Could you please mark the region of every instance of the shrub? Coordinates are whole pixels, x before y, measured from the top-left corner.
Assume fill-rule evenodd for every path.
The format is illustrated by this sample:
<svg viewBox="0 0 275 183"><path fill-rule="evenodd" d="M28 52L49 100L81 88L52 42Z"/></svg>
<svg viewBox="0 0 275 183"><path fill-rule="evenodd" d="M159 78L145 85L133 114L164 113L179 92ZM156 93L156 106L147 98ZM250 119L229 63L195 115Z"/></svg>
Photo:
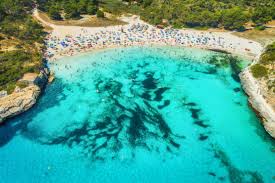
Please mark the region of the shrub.
<svg viewBox="0 0 275 183"><path fill-rule="evenodd" d="M15 87L15 85L11 83L9 84L8 84L4 90L6 90L8 94L10 94L14 91Z"/></svg>
<svg viewBox="0 0 275 183"><path fill-rule="evenodd" d="M56 7L52 7L50 8L48 13L51 19L56 20L62 20L62 18L59 11Z"/></svg>
<svg viewBox="0 0 275 183"><path fill-rule="evenodd" d="M261 31L266 29L266 27L262 25L259 25L255 27L256 30L260 30Z"/></svg>
<svg viewBox="0 0 275 183"><path fill-rule="evenodd" d="M98 18L104 18L104 12L100 10L99 11L98 9L96 14Z"/></svg>
<svg viewBox="0 0 275 183"><path fill-rule="evenodd" d="M28 83L23 81L19 81L18 80L17 85L20 89L23 89L27 87L28 85Z"/></svg>
<svg viewBox="0 0 275 183"><path fill-rule="evenodd" d="M267 76L268 72L268 69L264 66L260 64L256 64L252 66L251 65L251 69L252 75L256 78L261 78Z"/></svg>
<svg viewBox="0 0 275 183"><path fill-rule="evenodd" d="M79 19L81 18L80 13L76 4L72 4L68 3L70 4L66 4L64 8L65 14L65 18L68 19Z"/></svg>
<svg viewBox="0 0 275 183"><path fill-rule="evenodd" d="M88 4L86 8L87 13L91 15L95 15L97 13L97 9L96 6L95 6L92 4Z"/></svg>
<svg viewBox="0 0 275 183"><path fill-rule="evenodd" d="M243 26L249 19L248 20L248 16L241 8L237 7L235 7L233 8L224 10L223 12L222 19L223 24L225 28L226 29L233 30L244 31L244 26Z"/></svg>
<svg viewBox="0 0 275 183"><path fill-rule="evenodd" d="M13 86L15 86L15 84L24 74L25 73L30 70L34 70L36 68L32 68L36 66L30 66L28 67L24 66L24 63L31 62L32 60L31 54L23 51L21 50L14 50L16 51L5 52L7 53L2 53L0 56L0 63L1 61L0 68L0 90L4 89L10 92L13 90Z"/></svg>
<svg viewBox="0 0 275 183"><path fill-rule="evenodd" d="M266 51L262 54L260 59L260 63L264 65L273 64L275 64L275 41L274 43L269 45L266 47Z"/></svg>

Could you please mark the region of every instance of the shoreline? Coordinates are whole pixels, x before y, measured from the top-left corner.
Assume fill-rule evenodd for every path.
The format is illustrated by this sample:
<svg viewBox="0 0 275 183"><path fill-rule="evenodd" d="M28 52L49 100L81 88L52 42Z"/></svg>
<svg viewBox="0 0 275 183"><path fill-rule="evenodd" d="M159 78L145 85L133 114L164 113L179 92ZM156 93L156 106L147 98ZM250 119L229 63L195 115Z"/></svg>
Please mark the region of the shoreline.
<svg viewBox="0 0 275 183"><path fill-rule="evenodd" d="M83 54L95 51L116 48L120 48L132 46L173 46L191 48L196 48L225 53L234 55L249 59L254 61L240 73L241 85L245 92L248 96L248 100L252 107L257 111L263 119L263 125L268 133L275 139L275 112L261 94L261 88L249 70L250 66L258 62L260 56L264 50L262 45L260 43L233 35L232 32L219 32L179 29L158 29L137 18L129 17L123 20L129 24L125 25L103 27L89 27L67 26L54 25L44 21L38 16L37 10L34 10L34 17L46 26L50 26L53 30L46 39L46 49L44 56L49 63L54 62L59 59L74 55Z"/></svg>
<svg viewBox="0 0 275 183"><path fill-rule="evenodd" d="M190 48L206 50L219 53L226 54L230 54L239 58L243 58L248 60L251 63L248 65L252 64L252 60L254 60L256 56L252 55L236 53L227 51L227 50L218 49L214 49L209 47L193 46L172 45L166 44L148 43L146 44L136 44L124 46L112 46L99 48L85 49L85 51L81 50L82 51L78 51L73 54L57 54L55 55L51 58L47 58L47 62L49 63L53 63L61 59L62 59L73 56L78 56L87 54L100 51L105 51L109 49L127 48L132 47L161 47L166 46L171 47L186 48Z"/></svg>
<svg viewBox="0 0 275 183"><path fill-rule="evenodd" d="M240 76L242 88L243 88L248 97L248 101L250 105L251 108L258 114L255 114L261 118L261 120L262 124L268 134L274 139L275 139L275 112L274 110L266 100L262 94L261 88L259 83L256 78L254 78L249 68L255 64L257 64L260 58L261 54L259 54L255 59L251 65L245 68L239 76ZM264 52L264 49L261 51Z"/></svg>
<svg viewBox="0 0 275 183"><path fill-rule="evenodd" d="M234 55L240 57L246 58L250 60L255 60L241 72L239 76L241 80L241 86L248 97L249 106L253 109L257 116L259 116L264 128L269 135L273 138L275 139L275 114L272 108L266 101L260 93L260 88L257 81L252 75L249 69L251 66L257 63L259 59L262 52L258 55L253 57L254 56L248 55L242 55L235 53L229 52L226 50L221 50L205 47L190 47L175 45L171 45L149 44L144 44L142 45L119 46L117 46L100 48L87 50L79 52L74 53L76 54L70 55L57 55L56 60L61 59L72 56L75 56L83 54L87 54L92 52L101 51L108 49L123 48L135 46L141 46L139 47L148 46L173 46L185 48L194 48L207 50L215 52L219 52L221 53ZM52 62L56 62L54 61L49 61Z"/></svg>
<svg viewBox="0 0 275 183"><path fill-rule="evenodd" d="M212 51L216 51L224 53L227 53L245 58L254 61L240 74L241 84L245 92L248 96L248 101L251 105L252 108L259 112L262 117L263 125L268 133L275 139L275 127L269 127L265 124L275 124L275 123L270 116L275 116L274 112L267 102L263 98L260 93L255 94L253 91L254 88L260 88L257 83L255 77L254 79L249 71L249 67L257 62L264 49L260 43L233 35L231 32L210 32L194 30L178 30L177 34L198 39L194 41L191 39L183 42L173 39L171 40L168 33L168 39L164 40L160 38L158 39L148 39L145 34L146 39L137 40L136 42L129 39L117 45L108 44L108 43L101 45L96 42L95 46L80 48L83 44L78 44L76 48L72 46L71 51L66 52L66 50L61 49L56 51L51 58L47 57L50 62L66 57L95 51L104 49L134 46L173 46L204 49ZM66 36L71 37L75 39L87 36L88 38L87 42L91 41L89 35L98 34L99 30L102 32L111 32L110 35L114 32L124 32L124 30L134 29L134 32L136 32L134 25L138 24L138 26L147 27L146 32L149 28L149 33L155 34L158 30L162 34L162 29L160 30L138 19L136 22L128 21L129 25L119 26L114 26L101 28L65 27L54 26L53 31L50 36L57 37L61 40L66 38ZM196 41L198 40L205 39L206 36L208 41L209 40L208 36L216 41L217 38L219 43L222 38L226 42L222 44L215 44L215 42L210 44L201 44ZM261 107L258 107L254 104L259 102ZM267 116L264 111L270 111ZM142 31L141 36L145 35ZM84 46L86 41L84 38ZM156 34L157 37L160 34ZM245 78L251 78L248 80ZM261 99L261 101L257 100Z"/></svg>
<svg viewBox="0 0 275 183"><path fill-rule="evenodd" d="M52 28L52 31L46 39L46 44L47 48L45 56L48 60L55 60L63 57L64 56L72 56L79 53L88 52L98 49L112 48L134 46L146 46L150 45L163 46L174 46L191 47L223 52L231 53L253 59L261 52L262 46L260 43L233 35L233 32L222 32L187 29L171 29L173 28L160 29L143 21L138 16L126 17L122 16L119 19L129 24L103 27L91 27L69 26L55 25L45 21L39 17L39 13L35 9L33 16L43 24Z"/></svg>
<svg viewBox="0 0 275 183"><path fill-rule="evenodd" d="M48 79L50 75L48 68L44 67L45 68L41 69L39 74L31 73L26 73L20 81L27 83L27 86L24 88L17 87L14 92L8 95L0 97L0 125L5 124L6 120L18 115L28 110L34 106L39 98L39 97L44 90L48 82Z"/></svg>
<svg viewBox="0 0 275 183"><path fill-rule="evenodd" d="M150 40L148 39L144 41L136 41L127 42L127 41L122 44L109 44L107 43L103 45L98 45L90 47L85 45L78 44L78 46L72 46L68 48L67 47L61 48L62 47L57 48L53 51L51 47L49 51L45 56L46 60L51 62L55 60L61 59L63 57L72 56L77 55L81 53L85 53L103 49L128 47L135 46L174 46L186 48L195 48L208 50L228 54L232 54L238 56L247 58L250 60L254 60L257 55L261 54L261 51L263 48L260 43L232 35L229 33L222 33L222 35L212 35L213 31L208 33L214 38L216 37L224 39L224 43L228 40L230 41L226 47L223 47L219 45L203 44L197 44L193 42L181 43L175 42L175 40L163 39L165 40ZM198 34L194 37L203 37L206 35L199 31L194 30L194 34ZM187 32L187 36L192 35L192 31L188 30ZM74 38L80 35L70 35L70 37ZM179 32L183 32L184 35L186 31L182 30ZM233 38L240 41L231 40L231 38ZM65 38L58 38L61 40L67 39ZM53 34L53 38L57 36ZM85 42L83 43L88 43L89 41ZM234 44L231 42L235 42L235 46ZM93 32L90 33L93 35Z"/></svg>

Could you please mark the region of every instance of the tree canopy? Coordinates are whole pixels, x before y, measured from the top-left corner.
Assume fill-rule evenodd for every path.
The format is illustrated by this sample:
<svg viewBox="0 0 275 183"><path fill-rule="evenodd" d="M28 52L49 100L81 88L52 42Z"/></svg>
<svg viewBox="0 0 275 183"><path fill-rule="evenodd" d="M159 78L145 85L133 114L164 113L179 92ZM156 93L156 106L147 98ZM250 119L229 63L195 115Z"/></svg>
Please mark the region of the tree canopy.
<svg viewBox="0 0 275 183"><path fill-rule="evenodd" d="M38 0L37 2L39 6L37 7L41 10L49 14L50 17L55 20L61 20L62 18L61 13L64 13L64 18L69 19L79 19L81 18L81 14L86 14L95 15L98 9L98 1L96 0L60 0L56 1L50 0Z"/></svg>
<svg viewBox="0 0 275 183"><path fill-rule="evenodd" d="M0 45L4 44L12 49L4 51L0 50L0 91L5 90L11 93L15 87L17 80L21 78L25 73L30 72L39 72L40 69L43 63L42 60L42 51L41 49L45 34L42 26L35 21L31 16L32 10L34 6L34 2L27 0L0 0Z"/></svg>
<svg viewBox="0 0 275 183"><path fill-rule="evenodd" d="M192 0L120 0L122 1L114 0L55 0L57 1L49 0L38 0L39 8L43 11L47 12L53 20L54 19L58 20L62 17L59 15L63 12L66 19L77 19L81 18L81 14L87 14L96 15L100 7L101 8L114 14L123 13L128 13L139 14L146 21L152 24L159 24L163 23L163 20L168 20L169 24L175 27L223 27L226 29L243 31L245 23L250 21L258 26L262 25L275 18L275 0Z"/></svg>
<svg viewBox="0 0 275 183"><path fill-rule="evenodd" d="M161 24L164 20L168 20L169 24L175 27L223 27L230 30L243 30L245 23L250 21L257 25L262 25L275 18L275 0L199 0L124 0L119 6L117 1L113 0L105 0L100 3L108 11L115 13L122 13L127 12L141 15L142 19L153 24ZM121 8L113 8L114 4Z"/></svg>

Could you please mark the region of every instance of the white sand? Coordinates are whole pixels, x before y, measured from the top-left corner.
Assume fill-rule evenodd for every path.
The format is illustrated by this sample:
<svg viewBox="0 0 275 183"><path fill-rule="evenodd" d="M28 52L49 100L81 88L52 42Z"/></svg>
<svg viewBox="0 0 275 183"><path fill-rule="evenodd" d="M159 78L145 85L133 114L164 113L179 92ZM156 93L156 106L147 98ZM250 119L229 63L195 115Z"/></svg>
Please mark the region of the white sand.
<svg viewBox="0 0 275 183"><path fill-rule="evenodd" d="M173 45L189 47L196 47L208 49L217 49L252 58L260 54L263 48L259 43L232 35L231 32L218 32L200 31L187 29L177 30L171 29L172 31L176 31L178 35L170 35L166 32L164 37L160 37L162 32L167 30L160 30L142 21L137 16L129 17L121 17L122 20L129 24L122 26L94 27L64 26L52 24L41 19L38 14L37 9L34 13L34 16L44 24L53 28L52 32L47 39L49 39L48 44L53 44L54 49L48 47L48 54L53 54L52 59L62 56L74 55L81 52L85 52L99 48L114 47L137 45L149 45L153 44L158 45ZM147 30L140 30L128 31L132 26L148 26ZM65 47L59 43L69 38L70 44ZM96 35L101 38L96 41L93 40ZM117 42L116 37L119 37L121 41ZM133 39L129 41L129 37ZM105 44L102 44L104 40ZM152 37L153 35L157 37Z"/></svg>

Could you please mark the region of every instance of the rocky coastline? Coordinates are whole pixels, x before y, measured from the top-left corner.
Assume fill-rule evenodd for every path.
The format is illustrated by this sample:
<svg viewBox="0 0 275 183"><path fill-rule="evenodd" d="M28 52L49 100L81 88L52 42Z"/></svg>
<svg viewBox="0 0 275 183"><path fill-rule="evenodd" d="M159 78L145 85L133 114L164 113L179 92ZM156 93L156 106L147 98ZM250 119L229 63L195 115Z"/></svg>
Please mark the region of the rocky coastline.
<svg viewBox="0 0 275 183"><path fill-rule="evenodd" d="M33 73L26 73L23 77L23 78L19 80L20 83L24 83L25 88L21 88L17 86L13 93L10 94L4 93L0 96L0 124L4 122L7 118L10 118L22 113L26 111L32 107L36 102L41 93L48 82L48 79L50 75L48 68L43 68L40 72L39 74Z"/></svg>
<svg viewBox="0 0 275 183"><path fill-rule="evenodd" d="M39 74L29 73L25 74L23 78L19 81L27 84L26 88L20 89L18 86L13 93L9 95L5 94L0 94L0 124L4 122L8 118L13 117L26 111L32 107L36 102L41 93L48 82L53 80L53 76L49 72L48 68L43 68ZM271 137L275 138L275 113L273 108L268 103L261 94L261 89L260 85L256 79L252 75L250 68L253 64L256 64L260 57L260 53L251 66L246 68L243 72L239 74L241 80L242 86L245 92L248 96L248 100L250 105L255 111L262 120L265 130L269 133Z"/></svg>
<svg viewBox="0 0 275 183"><path fill-rule="evenodd" d="M258 85L256 79L254 79L251 73L247 67L240 75L242 86L245 92L248 96L248 101L250 105L255 111L260 118L262 119L262 123L265 129L270 135L272 137L275 139L275 113L273 109L272 108L263 97L260 92L261 90Z"/></svg>
<svg viewBox="0 0 275 183"><path fill-rule="evenodd" d="M256 57L253 63L248 67L239 75L241 82L243 90L244 90L248 97L248 101L253 110L254 110L261 119L263 126L267 132L271 137L275 139L275 111L271 104L268 103L263 94L263 87L257 79L253 77L252 73L251 72L250 67L258 62L260 58L262 53L257 56Z"/></svg>
<svg viewBox="0 0 275 183"><path fill-rule="evenodd" d="M224 53L232 53L238 55L245 55L250 57L256 58L252 65L257 63L262 53L262 47L259 43L238 37L228 33L208 32L189 30L180 30L184 36L196 38L197 41L192 40L186 41L189 42L181 46L202 48ZM12 94L7 95L0 92L0 124L7 118L12 117L25 111L32 107L35 103L43 88L47 83L53 80L47 68L41 70L40 74L30 76L29 74L20 79L28 85L22 89L17 89ZM242 86L248 97L249 102L252 108L257 111L263 122L263 126L270 135L275 139L275 113L273 108L264 97L263 93L261 92L263 87L252 75L250 69L251 66L247 68L239 75L241 80ZM58 41L50 43L54 45L59 41L64 40L64 35L71 35L68 37L76 42L79 32L83 33L85 39L93 34L99 34L98 32L106 31L113 32L121 32L121 26L114 26L102 29L103 28L88 28L72 26L60 26L49 24L48 26L52 27L53 31L48 38L48 41L54 38ZM68 44L67 46L69 50L75 50L75 52L63 53L65 48L63 47L56 47L53 49L49 46L46 52L46 55L53 55L53 58L46 57L48 61L55 60L54 57L58 57L70 56L82 52L90 51L83 44L87 44L88 40L75 45ZM205 38L213 40L208 44L200 44L198 40L203 40ZM137 20L133 22L129 21L125 29L134 25ZM140 25L148 26L155 30L148 24L140 20L139 21ZM136 45L134 43L125 40L127 44L122 46ZM91 47L92 50L101 48L97 42L95 47ZM223 45L218 44L214 40L223 40ZM41 21L39 16L37 14L36 18L42 22L42 23L47 25L47 22ZM151 40L147 40L146 43L156 43ZM111 45L108 47L117 47L120 45ZM141 45L144 45L142 41L137 43ZM157 41L157 43L163 41L162 39ZM168 44L172 40L166 40ZM174 41L172 45L178 45ZM106 44L103 48L107 48ZM83 49L79 49L79 47L83 47ZM133 33L134 36L137 33Z"/></svg>

